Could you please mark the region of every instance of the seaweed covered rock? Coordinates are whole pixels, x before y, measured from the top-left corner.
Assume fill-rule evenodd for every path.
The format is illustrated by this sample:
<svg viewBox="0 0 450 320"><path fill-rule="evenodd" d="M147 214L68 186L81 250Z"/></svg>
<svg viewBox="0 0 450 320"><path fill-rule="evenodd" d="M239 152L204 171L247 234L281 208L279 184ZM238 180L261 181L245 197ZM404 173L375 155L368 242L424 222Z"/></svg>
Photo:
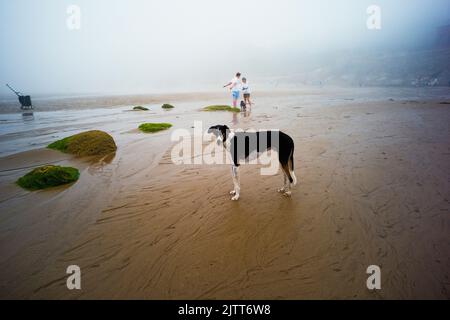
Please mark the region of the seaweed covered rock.
<svg viewBox="0 0 450 320"><path fill-rule="evenodd" d="M205 111L225 111L236 112L240 112L240 109L238 108L233 107L225 105L211 105L213 106L208 106L202 109Z"/></svg>
<svg viewBox="0 0 450 320"><path fill-rule="evenodd" d="M163 104L162 107L164 109L170 109L174 108L174 106L170 104Z"/></svg>
<svg viewBox="0 0 450 320"><path fill-rule="evenodd" d="M73 154L79 156L83 156L106 155L111 153L117 150L117 147L113 138L108 134L102 131L97 130L93 130L74 135L52 143L47 148L58 150L67 153Z"/></svg>
<svg viewBox="0 0 450 320"><path fill-rule="evenodd" d="M157 132L159 131L168 129L172 127L172 124L166 123L144 123L139 126L139 129L144 132L149 133Z"/></svg>
<svg viewBox="0 0 450 320"><path fill-rule="evenodd" d="M30 190L35 190L48 188L66 184L71 183L77 181L80 175L78 169L70 167L66 167L51 165L40 167L33 170L17 180L17 184L23 188Z"/></svg>
<svg viewBox="0 0 450 320"><path fill-rule="evenodd" d="M148 111L149 109L145 107L141 106L136 106L132 109L135 111Z"/></svg>

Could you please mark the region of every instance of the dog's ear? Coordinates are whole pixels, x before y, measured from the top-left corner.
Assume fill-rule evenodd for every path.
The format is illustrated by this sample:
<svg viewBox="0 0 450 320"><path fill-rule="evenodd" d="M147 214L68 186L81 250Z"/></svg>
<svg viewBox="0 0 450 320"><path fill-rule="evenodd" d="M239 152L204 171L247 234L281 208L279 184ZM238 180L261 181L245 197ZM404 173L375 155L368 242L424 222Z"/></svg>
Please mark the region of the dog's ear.
<svg viewBox="0 0 450 320"><path fill-rule="evenodd" d="M212 133L215 134L219 131L222 137L223 141L224 141L227 139L229 131L230 130L228 126L224 125L214 125L216 126L212 126L208 129L208 133Z"/></svg>
<svg viewBox="0 0 450 320"><path fill-rule="evenodd" d="M208 133L214 133L212 134L216 133L217 130L219 130L218 125L214 125L216 126L212 126L208 129Z"/></svg>

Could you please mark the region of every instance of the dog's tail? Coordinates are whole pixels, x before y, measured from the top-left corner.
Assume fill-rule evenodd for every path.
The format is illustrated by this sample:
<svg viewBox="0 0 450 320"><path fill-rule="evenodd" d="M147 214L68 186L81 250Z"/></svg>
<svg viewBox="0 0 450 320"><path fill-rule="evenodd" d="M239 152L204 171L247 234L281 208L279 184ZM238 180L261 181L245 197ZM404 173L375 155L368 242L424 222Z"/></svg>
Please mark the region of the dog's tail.
<svg viewBox="0 0 450 320"><path fill-rule="evenodd" d="M288 162L289 175L289 179L292 185L295 186L297 183L297 179L294 170L294 160L293 156L294 152L294 147L293 145L291 151L290 156Z"/></svg>

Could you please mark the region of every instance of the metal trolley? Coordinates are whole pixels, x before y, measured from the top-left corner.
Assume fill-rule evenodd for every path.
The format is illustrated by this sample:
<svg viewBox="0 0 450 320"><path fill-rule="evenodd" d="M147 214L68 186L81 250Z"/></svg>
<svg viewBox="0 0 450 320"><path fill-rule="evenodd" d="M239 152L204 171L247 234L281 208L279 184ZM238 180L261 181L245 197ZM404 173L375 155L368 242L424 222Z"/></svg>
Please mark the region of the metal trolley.
<svg viewBox="0 0 450 320"><path fill-rule="evenodd" d="M26 110L34 109L33 108L31 98L29 95L21 95L21 93L15 90L8 84L6 84L7 87L15 93L18 97L19 101L21 105L21 109Z"/></svg>

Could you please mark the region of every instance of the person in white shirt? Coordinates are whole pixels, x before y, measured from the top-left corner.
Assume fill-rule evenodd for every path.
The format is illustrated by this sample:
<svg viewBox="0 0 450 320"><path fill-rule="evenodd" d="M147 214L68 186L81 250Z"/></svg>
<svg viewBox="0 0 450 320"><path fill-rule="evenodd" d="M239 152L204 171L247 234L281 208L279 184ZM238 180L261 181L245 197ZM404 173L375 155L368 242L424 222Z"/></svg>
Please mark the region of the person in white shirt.
<svg viewBox="0 0 450 320"><path fill-rule="evenodd" d="M240 79L241 75L239 72L235 74L237 75L230 81L230 82L223 86L224 88L226 87L230 87L230 90L232 94L233 103L233 107L237 107L237 101L239 100L240 94L242 88L241 77Z"/></svg>
<svg viewBox="0 0 450 320"><path fill-rule="evenodd" d="M252 103L250 99L250 93L249 85L246 78L244 76L242 79L242 91L245 104L251 107Z"/></svg>

